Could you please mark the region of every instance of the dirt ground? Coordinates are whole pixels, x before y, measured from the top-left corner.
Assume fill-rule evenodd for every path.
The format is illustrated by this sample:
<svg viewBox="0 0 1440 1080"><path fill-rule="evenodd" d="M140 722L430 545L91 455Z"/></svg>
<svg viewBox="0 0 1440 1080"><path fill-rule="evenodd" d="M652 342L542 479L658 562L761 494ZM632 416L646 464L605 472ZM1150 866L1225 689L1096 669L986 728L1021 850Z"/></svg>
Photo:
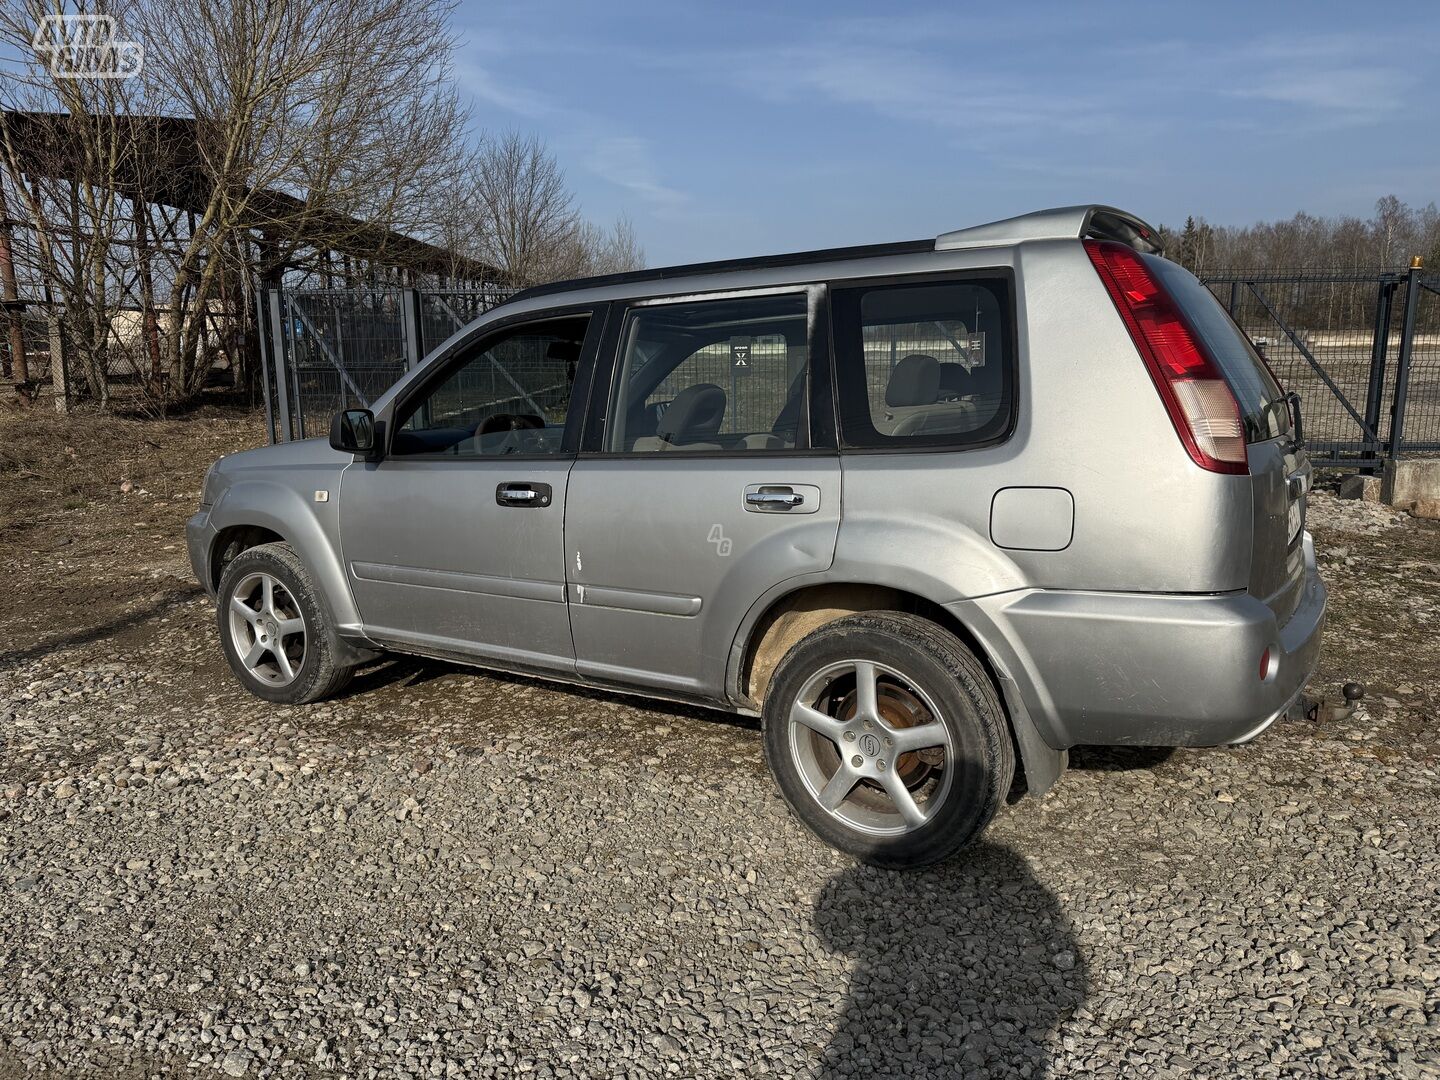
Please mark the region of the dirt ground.
<svg viewBox="0 0 1440 1080"><path fill-rule="evenodd" d="M205 406L178 420L137 421L89 413L64 418L48 411L0 411L0 550L14 577L0 608L0 654L38 657L64 643L127 633L198 593L185 556L184 523L194 511L205 470L220 455L264 444L263 416L246 408Z"/></svg>
<svg viewBox="0 0 1440 1080"><path fill-rule="evenodd" d="M979 848L955 864L905 876L858 868L814 842L787 816L763 770L756 724L704 710L560 689L412 659L377 663L338 701L292 710L260 706L237 687L220 656L211 607L190 575L182 530L213 458L264 441L256 415L212 405L168 422L0 414L0 811L0 1076L343 1075L947 1075L984 1066L994 1076L1440 1076L1440 525L1317 492L1310 522L1331 596L1323 660L1312 688L1334 700L1349 679L1369 690L1354 716L1327 724L1285 720L1247 747L1177 751L1076 749L1070 771L1048 797L1007 808Z"/></svg>

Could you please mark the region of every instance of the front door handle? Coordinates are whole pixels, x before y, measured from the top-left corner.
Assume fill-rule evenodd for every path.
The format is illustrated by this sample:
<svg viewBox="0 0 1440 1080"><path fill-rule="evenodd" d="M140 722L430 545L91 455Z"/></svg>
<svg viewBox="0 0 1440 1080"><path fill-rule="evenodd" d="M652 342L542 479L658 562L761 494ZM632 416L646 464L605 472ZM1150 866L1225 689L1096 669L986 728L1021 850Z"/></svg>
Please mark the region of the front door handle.
<svg viewBox="0 0 1440 1080"><path fill-rule="evenodd" d="M805 496L790 489L765 489L747 492L744 497L747 505L762 509L789 509L803 504Z"/></svg>
<svg viewBox="0 0 1440 1080"><path fill-rule="evenodd" d="M551 504L552 490L550 484L523 482L506 482L497 485L495 498L498 505L510 507L543 507Z"/></svg>

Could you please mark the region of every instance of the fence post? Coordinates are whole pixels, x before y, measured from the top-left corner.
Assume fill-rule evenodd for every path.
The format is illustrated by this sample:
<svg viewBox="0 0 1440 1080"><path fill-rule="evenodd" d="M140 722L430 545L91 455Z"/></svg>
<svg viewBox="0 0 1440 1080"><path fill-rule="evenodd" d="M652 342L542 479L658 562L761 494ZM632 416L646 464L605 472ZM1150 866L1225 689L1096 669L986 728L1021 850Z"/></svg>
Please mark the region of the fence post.
<svg viewBox="0 0 1440 1080"><path fill-rule="evenodd" d="M266 291L257 284L255 294L256 341L260 352L261 370L261 381L266 421L267 434L271 445L277 441L271 391L271 381L273 369L269 339L266 328L267 324L265 305Z"/></svg>
<svg viewBox="0 0 1440 1080"><path fill-rule="evenodd" d="M422 311L419 291L412 288L400 290L400 303L404 334L406 370L412 370L418 366L423 357L424 346L421 322Z"/></svg>
<svg viewBox="0 0 1440 1080"><path fill-rule="evenodd" d="M287 389L291 392L291 412L297 433L295 437L301 440L307 438L305 419L305 397L300 379L301 365L301 344L302 324L296 313L297 306L294 293L282 293L281 297L287 346L287 375L293 378ZM305 358L309 359L315 348L312 342Z"/></svg>
<svg viewBox="0 0 1440 1080"><path fill-rule="evenodd" d="M1384 393L1384 373L1388 351L1388 340L1395 283L1381 280L1378 289L1372 343L1372 351L1365 406L1365 424L1379 436L1382 398ZM1362 460L1376 461L1383 444L1372 447L1367 446L1362 453Z"/></svg>
<svg viewBox="0 0 1440 1080"><path fill-rule="evenodd" d="M335 355L341 368L346 367L346 354L344 346L344 333L338 301L334 295L330 296L335 332ZM349 409L349 395L344 376L338 376L342 410ZM364 406L369 403L362 400L360 404Z"/></svg>
<svg viewBox="0 0 1440 1080"><path fill-rule="evenodd" d="M70 412L70 392L68 374L67 337L62 319L53 304L46 308L46 319L50 358L50 372L52 383L52 396L56 411L63 414Z"/></svg>
<svg viewBox="0 0 1440 1080"><path fill-rule="evenodd" d="M268 290L269 316L269 326L271 337L271 353L275 363L276 381L281 437L278 441L292 441L294 436L289 397L289 359L285 345L285 330L283 320L280 289L272 288Z"/></svg>
<svg viewBox="0 0 1440 1080"><path fill-rule="evenodd" d="M1240 299L1241 281L1235 280L1230 283L1230 294L1228 307L1229 315L1238 322L1238 314Z"/></svg>
<svg viewBox="0 0 1440 1080"><path fill-rule="evenodd" d="M1402 452L1406 399L1408 392L1411 359L1423 261L1421 257L1412 257L1406 285L1406 307L1397 361L1397 372L1389 453L1390 461L1398 460Z"/></svg>

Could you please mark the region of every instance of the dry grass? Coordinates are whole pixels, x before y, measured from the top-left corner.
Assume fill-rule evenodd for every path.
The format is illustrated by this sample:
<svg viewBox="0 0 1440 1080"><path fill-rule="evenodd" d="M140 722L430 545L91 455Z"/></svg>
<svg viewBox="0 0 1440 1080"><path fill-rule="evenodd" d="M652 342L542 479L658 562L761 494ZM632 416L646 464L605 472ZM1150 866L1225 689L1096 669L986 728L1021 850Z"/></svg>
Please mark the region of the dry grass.
<svg viewBox="0 0 1440 1080"><path fill-rule="evenodd" d="M264 443L263 418L254 412L226 406L204 405L181 419L135 420L86 411L64 416L43 409L0 409L0 536L13 543L15 533L25 531L52 515L144 493L163 499L197 494L207 466L221 455Z"/></svg>

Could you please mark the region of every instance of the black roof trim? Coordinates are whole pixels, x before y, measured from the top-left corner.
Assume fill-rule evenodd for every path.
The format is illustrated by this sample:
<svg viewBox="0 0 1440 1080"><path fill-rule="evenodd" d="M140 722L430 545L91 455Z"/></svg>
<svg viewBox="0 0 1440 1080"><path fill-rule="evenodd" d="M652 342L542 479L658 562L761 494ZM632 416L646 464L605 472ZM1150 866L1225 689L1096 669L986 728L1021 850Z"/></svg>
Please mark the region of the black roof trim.
<svg viewBox="0 0 1440 1080"><path fill-rule="evenodd" d="M508 298L505 304L568 291L634 283L661 281L668 279L824 262L851 260L935 251L935 239L930 239L825 249L747 258L696 263L558 281L528 288Z"/></svg>

